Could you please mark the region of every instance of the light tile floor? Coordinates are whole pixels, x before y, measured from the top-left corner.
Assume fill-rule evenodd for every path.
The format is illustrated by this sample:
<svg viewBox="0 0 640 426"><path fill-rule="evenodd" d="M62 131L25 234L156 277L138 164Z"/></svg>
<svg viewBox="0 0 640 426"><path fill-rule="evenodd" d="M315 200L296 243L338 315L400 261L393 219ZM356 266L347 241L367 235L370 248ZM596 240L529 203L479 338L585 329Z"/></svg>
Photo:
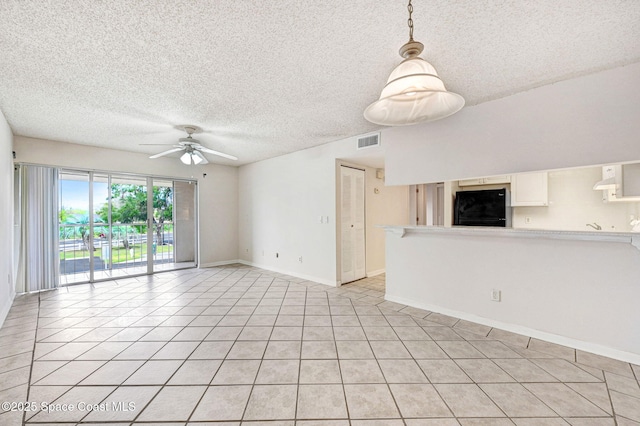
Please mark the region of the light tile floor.
<svg viewBox="0 0 640 426"><path fill-rule="evenodd" d="M18 296L0 332L0 402L15 402L16 411L1 410L0 425L41 424L185 424L299 426L552 425L640 425L640 367L383 300L385 276L371 277L338 289L251 267L232 265L225 267L185 270L66 288L42 294ZM27 412L20 403L30 401Z"/></svg>

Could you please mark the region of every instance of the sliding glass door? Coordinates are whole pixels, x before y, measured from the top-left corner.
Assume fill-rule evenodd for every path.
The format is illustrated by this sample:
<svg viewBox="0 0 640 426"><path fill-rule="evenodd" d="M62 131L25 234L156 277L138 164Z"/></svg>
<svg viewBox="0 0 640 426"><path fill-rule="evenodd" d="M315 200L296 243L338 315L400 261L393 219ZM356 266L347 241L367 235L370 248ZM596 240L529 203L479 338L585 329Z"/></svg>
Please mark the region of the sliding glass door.
<svg viewBox="0 0 640 426"><path fill-rule="evenodd" d="M188 181L174 181L175 204L174 215L174 232L175 262L182 267L188 267L195 264L196 260L197 235L195 210L196 206L196 186L194 182Z"/></svg>
<svg viewBox="0 0 640 426"><path fill-rule="evenodd" d="M197 266L196 204L196 182L141 176L64 170L60 172L60 264L61 284L88 282ZM176 215L178 215L180 226L176 226ZM180 190L180 196L176 197L176 189Z"/></svg>
<svg viewBox="0 0 640 426"><path fill-rule="evenodd" d="M89 174L84 172L63 171L59 172L59 243L60 281L61 285L78 282L85 282L91 279L90 275L93 252L90 241L90 211L89 207L90 201L90 187Z"/></svg>
<svg viewBox="0 0 640 426"><path fill-rule="evenodd" d="M174 199L175 195L174 186L174 181L169 180L165 181L153 179L153 208L152 231L152 251L153 265L154 271L176 269L175 251L174 226Z"/></svg>
<svg viewBox="0 0 640 426"><path fill-rule="evenodd" d="M148 272L147 265L148 201L147 196L148 178L142 177L133 177L112 175L111 179L109 199L111 233L110 244L108 244L108 253L104 256L110 263L109 267L105 269L106 273L113 277L144 274Z"/></svg>
<svg viewBox="0 0 640 426"><path fill-rule="evenodd" d="M91 203L92 209L89 215L92 219L92 230L91 234L93 241L94 252L90 263L92 275L90 280L109 278L108 270L110 263L110 258L109 254L111 229L109 217L109 183L110 179L107 174L98 173L94 173L91 180Z"/></svg>

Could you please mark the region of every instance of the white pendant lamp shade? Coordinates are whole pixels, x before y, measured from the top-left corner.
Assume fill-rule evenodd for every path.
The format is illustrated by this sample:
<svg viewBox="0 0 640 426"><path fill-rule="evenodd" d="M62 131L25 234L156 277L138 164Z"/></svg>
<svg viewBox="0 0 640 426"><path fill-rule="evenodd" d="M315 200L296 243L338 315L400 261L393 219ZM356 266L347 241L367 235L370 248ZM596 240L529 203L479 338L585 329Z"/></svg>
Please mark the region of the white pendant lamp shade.
<svg viewBox="0 0 640 426"><path fill-rule="evenodd" d="M413 22L412 17L413 7L410 0L408 6L409 16L408 22L409 30L409 41L402 46L399 52L401 57L406 58L392 72L378 100L370 105L364 112L364 116L367 120L376 124L391 126L400 126L441 119L458 112L465 104L463 97L455 93L447 91L444 84L431 64L419 57L424 48L423 44L413 39Z"/></svg>
<svg viewBox="0 0 640 426"><path fill-rule="evenodd" d="M394 69L381 93L379 100L373 103L365 110L364 115L367 120L376 124L392 126L398 126L415 124L419 122L437 120L453 114L458 111L464 106L465 102L462 96L452 92L448 92L433 66L422 58L415 56L405 60Z"/></svg>
<svg viewBox="0 0 640 426"><path fill-rule="evenodd" d="M192 160L195 165L197 165L201 163L206 160L205 159L204 156L198 151L193 151L192 156Z"/></svg>
<svg viewBox="0 0 640 426"><path fill-rule="evenodd" d="M191 163L191 155L189 152L185 152L180 158L181 162L185 164L186 165L190 165Z"/></svg>

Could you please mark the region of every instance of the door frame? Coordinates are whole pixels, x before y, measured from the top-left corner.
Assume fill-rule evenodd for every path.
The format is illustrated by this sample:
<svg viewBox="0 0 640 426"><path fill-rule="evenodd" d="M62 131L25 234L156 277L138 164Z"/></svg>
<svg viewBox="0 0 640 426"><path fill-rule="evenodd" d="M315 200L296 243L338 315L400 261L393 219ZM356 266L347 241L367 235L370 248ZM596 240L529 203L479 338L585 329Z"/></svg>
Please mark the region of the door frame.
<svg viewBox="0 0 640 426"><path fill-rule="evenodd" d="M409 209L410 215L408 224L420 226L444 226L444 182L438 182L436 183L409 185L409 191L410 195L409 200ZM442 212L442 223L439 223L438 217Z"/></svg>
<svg viewBox="0 0 640 426"><path fill-rule="evenodd" d="M365 175L364 184L364 250L365 272L365 278L366 276L366 236L367 232L366 219L366 203L367 199L366 194L366 181L367 174L366 167L362 165L341 160L336 160L336 166L335 170L336 176L336 196L335 200L336 208L335 220L336 224L336 286L339 287L343 284L342 279L342 214L342 206L341 202L342 192L342 183L341 166L363 171Z"/></svg>

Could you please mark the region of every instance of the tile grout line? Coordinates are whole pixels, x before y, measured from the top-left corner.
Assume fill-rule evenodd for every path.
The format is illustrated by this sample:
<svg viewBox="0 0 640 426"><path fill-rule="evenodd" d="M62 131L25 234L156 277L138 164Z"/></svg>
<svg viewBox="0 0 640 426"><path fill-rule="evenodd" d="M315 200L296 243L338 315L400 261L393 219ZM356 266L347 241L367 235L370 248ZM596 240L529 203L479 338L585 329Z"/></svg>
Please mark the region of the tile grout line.
<svg viewBox="0 0 640 426"><path fill-rule="evenodd" d="M348 402L347 400L346 391L342 369L341 360L337 345L337 342L335 338L335 332L333 322L333 316L331 313L331 306L329 306L330 321L332 329L332 333L334 337L334 343L336 351L336 361L338 365L338 370L340 375L341 387L342 388L347 418L350 425L352 424L351 419L351 415ZM356 314L355 308L351 299L347 299L349 300L349 305L353 310ZM357 319L357 313L356 316Z"/></svg>
<svg viewBox="0 0 640 426"><path fill-rule="evenodd" d="M308 294L308 290L309 289L305 288L304 295L304 301L302 313L302 323L300 339L300 347L298 355L298 375L297 379L296 400L294 417L297 420L293 423L297 423L298 415L298 405L300 390L300 382L302 367L302 350L304 338L304 327L306 319L306 306ZM285 297L286 299L286 292Z"/></svg>
<svg viewBox="0 0 640 426"><path fill-rule="evenodd" d="M193 409L187 418L187 422L185 423L189 423L189 422L197 410L202 401L204 397L207 393L209 389L212 385L212 383L215 378L215 377L220 370L226 359L226 357L231 350L232 346L233 348L233 343L227 352L226 351L225 357L221 360L219 365L206 386L205 390L196 403ZM211 307L213 303L221 298L221 296L220 296L213 300L212 303L207 307ZM214 325L214 330L217 325L222 319L226 314L222 316L221 320L217 322L215 327ZM240 333L241 335L242 329L238 335L239 338ZM235 341L234 339L234 345L236 341L237 343L237 337ZM206 339L210 333L204 338ZM243 277L246 276L246 272L243 276ZM225 294L228 290L223 293L221 294ZM237 301L236 302L232 307L236 305ZM203 342L207 341L203 339L202 342ZM202 312L206 311L206 309L203 311ZM213 329L210 331L213 332ZM197 348L193 351L197 350ZM194 354L192 352L192 354L190 356ZM200 316L201 314L197 315ZM244 330L244 325L243 328Z"/></svg>
<svg viewBox="0 0 640 426"><path fill-rule="evenodd" d="M251 385L251 389L240 420L241 422L243 421L250 403L252 395L256 385L257 378L260 372L268 344L271 339L267 339L264 350L263 349L258 368L256 371L255 376ZM239 338L242 333L247 326L247 324L262 300L264 300L265 296L275 281L274 277L270 282L260 300L252 312L244 326L238 337ZM269 337L273 334L273 331L275 327L275 320L271 330ZM253 282L248 288L250 289L255 283L259 278L256 278ZM281 309L282 303L278 311L278 313ZM248 289L244 294L249 291ZM276 321L277 319L277 313L276 315ZM238 341L236 338L236 342Z"/></svg>
<svg viewBox="0 0 640 426"><path fill-rule="evenodd" d="M29 375L27 383L27 394L26 401L29 401L29 397L31 390L31 380L33 372L33 367L35 355L35 348L37 341L37 333L39 320L39 316L41 303L41 297L42 292L37 292L37 304L38 308L36 312L36 323L35 334L33 340L33 348L31 352L31 361ZM23 424L24 424L26 417L28 411L24 411L23 416ZM35 411L37 412L29 417L33 417L39 411Z"/></svg>
<svg viewBox="0 0 640 426"><path fill-rule="evenodd" d="M607 394L611 408L612 417L615 425L618 425L617 417L616 412L611 394L611 390L609 387L608 381L605 379L607 379L606 374L603 373L604 379L604 384L606 388Z"/></svg>
<svg viewBox="0 0 640 426"><path fill-rule="evenodd" d="M404 417L397 402L396 398L393 393L389 384L380 365L378 357L372 347L371 342L365 331L364 331L367 341L372 351L376 364L382 375L385 382L386 388L390 395L393 401L398 414L400 419L404 422ZM377 306L375 307L381 312L382 316L398 339L398 341L403 342L399 337L396 332L388 321L387 319ZM356 310L356 314L361 327L364 329L364 327L360 318ZM346 391L345 396L346 398Z"/></svg>
<svg viewBox="0 0 640 426"><path fill-rule="evenodd" d="M36 314L36 332L34 336L33 348L32 351L31 362L27 384L27 392L26 399L27 403L30 399L31 387L31 379L33 372L33 367L35 359L35 352L37 336L38 325L39 321L40 305L41 303L40 294L38 294L37 299L38 308ZM22 417L22 424L25 424L26 419L27 411L24 411Z"/></svg>

